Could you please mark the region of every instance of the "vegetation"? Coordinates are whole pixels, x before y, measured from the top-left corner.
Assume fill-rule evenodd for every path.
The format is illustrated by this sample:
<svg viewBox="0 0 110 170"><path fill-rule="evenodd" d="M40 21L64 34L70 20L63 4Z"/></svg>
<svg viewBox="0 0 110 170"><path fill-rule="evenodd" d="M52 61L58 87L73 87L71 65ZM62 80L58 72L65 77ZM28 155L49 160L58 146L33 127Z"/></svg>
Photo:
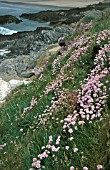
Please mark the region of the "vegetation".
<svg viewBox="0 0 110 170"><path fill-rule="evenodd" d="M110 165L109 163L110 149L109 137L110 133L109 128L110 97L110 20L110 16L103 16L102 18L95 20L89 18L85 18L80 21L78 25L75 33L70 36L66 37L66 41L68 41L68 46L61 49L60 53L56 54L45 60L44 64L41 69L39 69L38 74L32 83L26 86L23 85L8 96L7 100L0 110L0 167L4 170L35 170L39 169L54 170L94 170L98 169L108 170ZM41 64L41 58L39 62Z"/></svg>

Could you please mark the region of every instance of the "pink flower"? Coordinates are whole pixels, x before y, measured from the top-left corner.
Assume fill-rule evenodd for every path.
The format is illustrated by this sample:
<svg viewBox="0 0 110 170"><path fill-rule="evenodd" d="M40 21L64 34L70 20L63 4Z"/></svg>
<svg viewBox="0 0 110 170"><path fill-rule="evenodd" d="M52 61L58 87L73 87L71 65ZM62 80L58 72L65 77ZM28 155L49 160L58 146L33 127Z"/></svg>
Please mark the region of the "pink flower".
<svg viewBox="0 0 110 170"><path fill-rule="evenodd" d="M88 170L88 168L87 167L83 167L83 170Z"/></svg>
<svg viewBox="0 0 110 170"><path fill-rule="evenodd" d="M73 148L73 151L76 152L78 151L78 148Z"/></svg>
<svg viewBox="0 0 110 170"><path fill-rule="evenodd" d="M52 151L54 152L58 152L60 148L61 147L57 147L57 149L54 145L52 146L51 147Z"/></svg>
<svg viewBox="0 0 110 170"><path fill-rule="evenodd" d="M79 121L78 124L80 125L82 125L86 122L82 121Z"/></svg>
<svg viewBox="0 0 110 170"><path fill-rule="evenodd" d="M72 137L70 137L69 140L71 141L75 138Z"/></svg>
<svg viewBox="0 0 110 170"><path fill-rule="evenodd" d="M67 131L70 133L73 133L73 130L71 128Z"/></svg>
<svg viewBox="0 0 110 170"><path fill-rule="evenodd" d="M47 146L46 144L46 148L49 148L47 149L51 148L51 146L49 143Z"/></svg>
<svg viewBox="0 0 110 170"><path fill-rule="evenodd" d="M37 161L37 159L35 158L33 158L33 162Z"/></svg>
<svg viewBox="0 0 110 170"><path fill-rule="evenodd" d="M40 168L40 161L36 161L38 162L35 162L35 166L36 168Z"/></svg>
<svg viewBox="0 0 110 170"><path fill-rule="evenodd" d="M70 170L74 170L74 167L72 166L71 165Z"/></svg>
<svg viewBox="0 0 110 170"><path fill-rule="evenodd" d="M65 146L65 149L68 150L69 148L69 146Z"/></svg>
<svg viewBox="0 0 110 170"><path fill-rule="evenodd" d="M103 167L100 163L98 166L97 164L97 169L99 170L103 168Z"/></svg>
<svg viewBox="0 0 110 170"><path fill-rule="evenodd" d="M4 147L8 144L4 143L3 146Z"/></svg>

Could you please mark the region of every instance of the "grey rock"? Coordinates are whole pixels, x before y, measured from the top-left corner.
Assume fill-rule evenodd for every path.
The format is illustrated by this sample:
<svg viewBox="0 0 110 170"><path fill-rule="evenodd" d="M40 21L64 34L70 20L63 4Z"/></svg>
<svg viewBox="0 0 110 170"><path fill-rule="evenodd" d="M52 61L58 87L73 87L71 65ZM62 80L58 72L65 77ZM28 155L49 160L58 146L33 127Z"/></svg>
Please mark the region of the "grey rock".
<svg viewBox="0 0 110 170"><path fill-rule="evenodd" d="M46 52L46 48L47 49L49 45L57 43L59 38L68 34L72 32L72 30L70 27L64 26L60 26L62 27L57 27L52 30L53 29L49 29L43 30L43 28L40 32L38 31L28 32L19 33L8 36L1 36L0 47L1 56L0 59L0 77L12 77L12 74L15 78L18 77L23 77L28 78L34 75L37 71L37 69L33 69L36 67L36 62L38 58L45 56Z"/></svg>
<svg viewBox="0 0 110 170"><path fill-rule="evenodd" d="M7 76L11 76L10 75L22 77L28 78L34 75L34 67L36 66L36 62L34 58L35 57L31 58L30 55L22 55L24 56L19 56L16 58L7 59L1 62L0 65L0 77L4 77L2 76L7 74Z"/></svg>
<svg viewBox="0 0 110 170"><path fill-rule="evenodd" d="M19 80L13 79L7 82L0 78L0 107L2 103L3 104L5 101L5 99L10 92L17 87L23 84L27 85L28 84L32 82L32 81L24 79L23 80Z"/></svg>
<svg viewBox="0 0 110 170"><path fill-rule="evenodd" d="M15 22L17 24L23 21L21 20L20 20L14 16L10 15L3 15L5 16L0 16L0 24L12 23Z"/></svg>
<svg viewBox="0 0 110 170"><path fill-rule="evenodd" d="M32 70L33 71L29 70L31 71L26 71L22 72L19 74L17 75L24 78L29 78L35 75L34 71Z"/></svg>

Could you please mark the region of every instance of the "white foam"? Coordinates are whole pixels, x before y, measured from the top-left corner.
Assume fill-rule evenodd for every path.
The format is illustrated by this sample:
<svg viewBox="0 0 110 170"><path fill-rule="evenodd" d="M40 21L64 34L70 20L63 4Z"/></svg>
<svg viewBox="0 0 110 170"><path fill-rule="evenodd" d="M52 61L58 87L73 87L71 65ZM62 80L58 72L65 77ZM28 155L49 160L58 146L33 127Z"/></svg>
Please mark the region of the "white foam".
<svg viewBox="0 0 110 170"><path fill-rule="evenodd" d="M5 35L11 35L15 33L17 33L17 31L8 29L3 27L0 27L0 34Z"/></svg>
<svg viewBox="0 0 110 170"><path fill-rule="evenodd" d="M12 51L10 51L7 49L0 49L0 55L3 56L5 54L7 54L11 52Z"/></svg>

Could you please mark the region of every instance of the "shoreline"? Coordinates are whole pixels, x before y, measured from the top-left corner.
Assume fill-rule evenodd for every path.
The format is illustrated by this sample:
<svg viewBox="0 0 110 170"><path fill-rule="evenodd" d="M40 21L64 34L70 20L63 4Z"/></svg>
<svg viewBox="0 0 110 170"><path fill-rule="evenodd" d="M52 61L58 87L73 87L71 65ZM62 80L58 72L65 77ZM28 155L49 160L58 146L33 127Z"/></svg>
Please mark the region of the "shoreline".
<svg viewBox="0 0 110 170"><path fill-rule="evenodd" d="M0 3L7 3L15 5L17 4L18 5L26 5L27 7L30 6L35 8L35 5L39 6L48 7L46 6L50 7L54 7L65 8L74 8L78 7L80 8L85 7L89 5L98 4L100 2L104 2L104 0L97 0L99 1L95 0L68 0L70 1L64 0L62 0L58 1L60 0L56 0L53 2L54 1L49 1L49 0L38 2L40 1L35 2L29 1L28 2L25 0L20 0L15 2L15 0L11 0L7 1L8 0L2 0L4 1L0 1Z"/></svg>
<svg viewBox="0 0 110 170"><path fill-rule="evenodd" d="M0 77L3 84L8 81L8 82L13 79L14 83L16 83L16 87L18 86L20 79L29 79L37 74L37 72L39 69L39 65L37 65L37 62L39 58L44 57L44 56L49 57L50 54L53 54L53 50L48 52L47 51L50 46L57 43L58 47L59 46L58 41L59 38L67 35L75 31L76 23L80 20L80 16L82 18L84 14L82 14L82 13L88 11L87 10L98 9L96 5L94 3L93 7L90 6L86 9L86 7L82 7L82 11L81 15L81 8L77 8L77 10L73 9L71 9L67 11L63 10L55 11L43 11L39 13L35 14L24 14L24 18L28 16L29 18L27 19L40 19L40 21L44 20L44 23L47 19L52 25L53 23L53 27L54 28L50 29L46 27L44 28L40 27L34 31L24 32L18 33L11 35L1 36L2 40L0 43L1 48L5 54L1 55L0 72L1 73ZM100 10L103 8L101 6ZM6 94L5 98L8 95ZM1 90L2 92L2 88L1 86ZM102 5L101 3L99 6ZM56 18L56 23L55 21ZM17 81L18 78L18 83ZM7 93L7 88L6 91ZM3 92L4 93L5 89ZM14 85L15 88L15 84Z"/></svg>

